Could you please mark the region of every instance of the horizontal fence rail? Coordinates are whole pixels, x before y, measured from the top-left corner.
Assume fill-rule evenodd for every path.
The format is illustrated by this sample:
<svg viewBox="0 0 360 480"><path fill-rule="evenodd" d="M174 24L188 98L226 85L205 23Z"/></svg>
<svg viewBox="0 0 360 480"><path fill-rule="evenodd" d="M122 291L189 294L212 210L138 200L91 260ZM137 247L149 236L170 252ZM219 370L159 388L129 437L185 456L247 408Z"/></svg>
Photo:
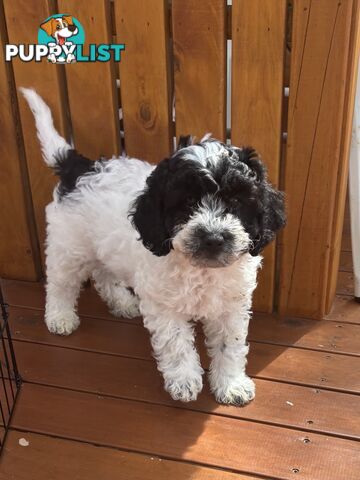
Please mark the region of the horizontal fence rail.
<svg viewBox="0 0 360 480"><path fill-rule="evenodd" d="M233 0L232 5L223 0L196 1L192 0L132 0L91 0L84 2L69 0L5 0L0 10L2 50L6 43L36 43L39 25L53 13L67 13L79 19L85 30L85 43L125 43L121 62L76 63L69 65L54 65L45 60L35 63L14 59L10 64L0 59L1 159L0 213L1 217L0 276L38 281L44 273L45 207L51 200L56 179L42 161L32 115L17 90L18 86L34 87L51 107L56 126L62 135L73 139L76 149L90 158L109 157L123 153L155 163L170 155L180 134L192 134L200 137L209 131L218 139L240 145L251 145L258 150L267 166L271 182L285 191L288 209L288 225L277 241L265 249L264 263L255 297L255 309L266 313L278 309L284 314L321 318L332 304L340 247L339 243L346 190L348 128L354 94L345 88L354 82L358 52L358 0L267 0Z"/></svg>

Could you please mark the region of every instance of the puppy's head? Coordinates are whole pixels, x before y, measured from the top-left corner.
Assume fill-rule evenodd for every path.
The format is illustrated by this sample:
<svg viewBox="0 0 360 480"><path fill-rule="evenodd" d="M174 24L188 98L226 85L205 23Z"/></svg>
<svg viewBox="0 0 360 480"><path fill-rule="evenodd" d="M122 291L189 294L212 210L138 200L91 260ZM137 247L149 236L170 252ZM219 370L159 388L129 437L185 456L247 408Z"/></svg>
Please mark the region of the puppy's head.
<svg viewBox="0 0 360 480"><path fill-rule="evenodd" d="M74 25L72 16L65 15L65 16L57 18L52 18L45 22L40 26L48 35L54 37L59 45L63 45L67 40L70 37L78 33L78 28Z"/></svg>
<svg viewBox="0 0 360 480"><path fill-rule="evenodd" d="M148 178L146 188L136 200L131 213L133 225L138 230L143 244L157 256L167 255L172 248L187 256L194 265L205 267L219 267L231 264L247 251L254 256L258 255L275 236L275 232L285 225L285 214L283 194L276 190L267 182L266 171L255 150L251 148L239 148L209 139L194 145L191 137L181 137L178 149L170 158L161 161Z"/></svg>

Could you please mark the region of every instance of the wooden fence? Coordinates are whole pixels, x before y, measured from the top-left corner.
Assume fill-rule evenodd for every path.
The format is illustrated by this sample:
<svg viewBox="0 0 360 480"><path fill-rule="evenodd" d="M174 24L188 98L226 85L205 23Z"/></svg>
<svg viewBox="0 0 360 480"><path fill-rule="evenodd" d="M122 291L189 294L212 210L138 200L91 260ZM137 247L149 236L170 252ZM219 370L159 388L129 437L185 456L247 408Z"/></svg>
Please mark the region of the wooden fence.
<svg viewBox="0 0 360 480"><path fill-rule="evenodd" d="M260 151L268 167L271 181L286 191L288 206L288 225L276 243L267 248L255 300L255 309L269 313L277 308L284 314L321 318L331 305L338 266L346 186L348 153L356 67L359 49L358 30L359 0L233 0L232 5L223 0L83 0L4 0L0 13L2 49L6 43L36 43L39 24L52 14L65 12L79 19L86 31L86 43L126 43L121 63L77 63L70 65L14 61L6 64L3 55L0 62L0 158L1 164L0 203L1 224L0 253L0 275L10 278L38 281L43 274L44 212L56 180L42 160L31 113L16 90L18 86L34 87L52 108L57 128L64 135L73 137L77 150L94 159L100 155L119 154L125 146L127 154L157 163L173 150L175 136L190 133L200 136L209 131L217 138L239 144L251 144ZM228 77L227 59L231 52L231 89ZM229 107L228 97L231 103L231 121L227 120ZM124 140L120 139L120 130L124 130ZM119 122L119 108L123 116Z"/></svg>

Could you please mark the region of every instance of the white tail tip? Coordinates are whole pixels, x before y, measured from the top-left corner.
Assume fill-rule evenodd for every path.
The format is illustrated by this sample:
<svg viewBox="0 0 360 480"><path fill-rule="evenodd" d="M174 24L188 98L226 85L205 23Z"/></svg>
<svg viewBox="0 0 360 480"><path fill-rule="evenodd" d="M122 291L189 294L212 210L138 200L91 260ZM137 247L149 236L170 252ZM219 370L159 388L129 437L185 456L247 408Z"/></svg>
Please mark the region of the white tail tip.
<svg viewBox="0 0 360 480"><path fill-rule="evenodd" d="M37 135L41 146L43 157L47 165L51 167L55 166L56 162L56 156L63 153L72 148L63 137L60 136L54 126L51 112L49 107L37 93L34 89L21 87L19 89L26 100L34 116L37 131Z"/></svg>

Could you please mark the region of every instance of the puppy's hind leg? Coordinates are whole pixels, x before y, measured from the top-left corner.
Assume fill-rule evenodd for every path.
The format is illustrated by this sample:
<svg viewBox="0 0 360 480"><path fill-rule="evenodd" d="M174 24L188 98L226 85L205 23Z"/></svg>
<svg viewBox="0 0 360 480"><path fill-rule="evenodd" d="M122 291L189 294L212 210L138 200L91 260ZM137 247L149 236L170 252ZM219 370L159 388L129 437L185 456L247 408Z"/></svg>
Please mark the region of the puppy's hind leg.
<svg viewBox="0 0 360 480"><path fill-rule="evenodd" d="M121 280L117 280L109 273L101 269L95 269L92 273L93 278L95 283L95 287L101 297L107 304L111 312L115 316L120 317L133 318L140 315L139 306L139 299Z"/></svg>
<svg viewBox="0 0 360 480"><path fill-rule="evenodd" d="M47 253L47 258L46 260L47 266L46 302L45 321L50 332L62 335L68 335L78 328L80 321L76 311L76 305L82 283L88 278L89 272L86 263L71 255L60 246L48 244Z"/></svg>

